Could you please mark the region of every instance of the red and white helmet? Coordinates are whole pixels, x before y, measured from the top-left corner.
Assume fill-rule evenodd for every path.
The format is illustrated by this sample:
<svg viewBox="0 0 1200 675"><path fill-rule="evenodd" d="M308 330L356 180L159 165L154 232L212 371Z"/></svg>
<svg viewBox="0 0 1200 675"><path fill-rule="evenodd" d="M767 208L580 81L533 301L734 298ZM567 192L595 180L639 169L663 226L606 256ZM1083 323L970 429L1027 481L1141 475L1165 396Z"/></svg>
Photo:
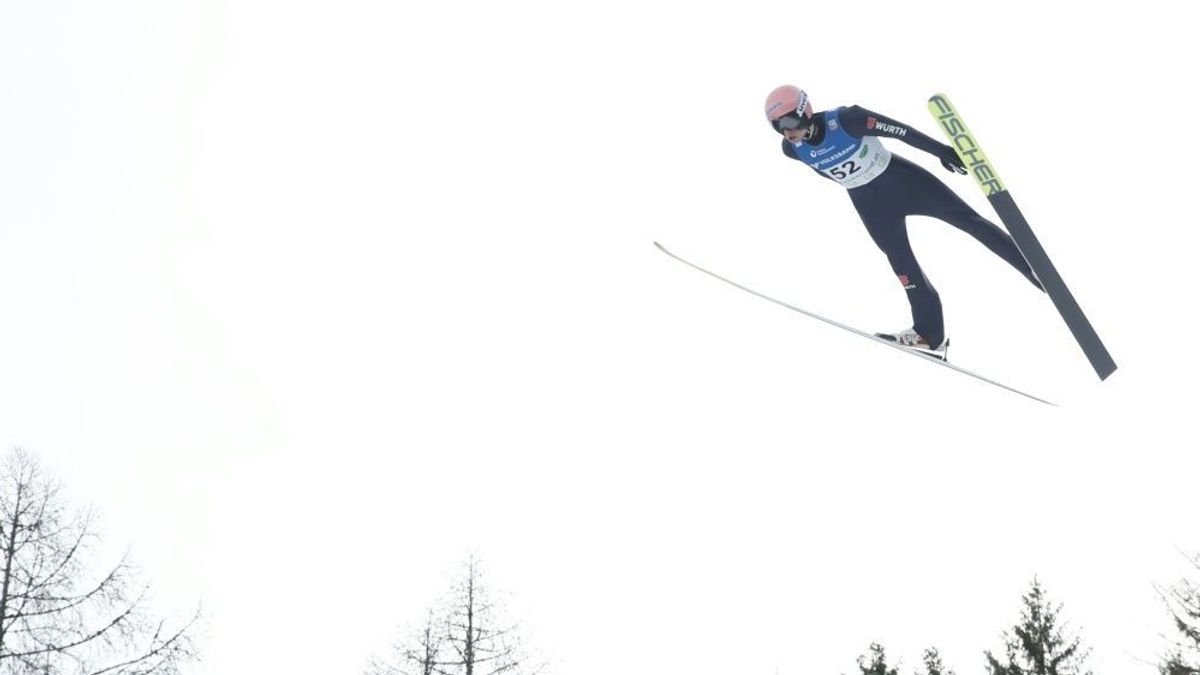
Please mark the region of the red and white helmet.
<svg viewBox="0 0 1200 675"><path fill-rule="evenodd" d="M808 126L813 115L813 109L807 94L802 90L792 85L782 85L773 90L767 97L764 108L768 121L776 131L781 133L785 129L793 129Z"/></svg>

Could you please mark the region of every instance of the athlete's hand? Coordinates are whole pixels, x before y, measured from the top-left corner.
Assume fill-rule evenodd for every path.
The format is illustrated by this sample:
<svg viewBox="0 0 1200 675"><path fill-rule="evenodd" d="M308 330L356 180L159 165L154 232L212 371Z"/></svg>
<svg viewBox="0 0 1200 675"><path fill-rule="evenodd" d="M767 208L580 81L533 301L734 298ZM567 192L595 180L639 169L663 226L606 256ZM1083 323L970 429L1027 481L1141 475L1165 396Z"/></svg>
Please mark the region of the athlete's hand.
<svg viewBox="0 0 1200 675"><path fill-rule="evenodd" d="M946 144L938 155L938 157L942 164L947 170L961 174L967 173L964 163L953 147Z"/></svg>

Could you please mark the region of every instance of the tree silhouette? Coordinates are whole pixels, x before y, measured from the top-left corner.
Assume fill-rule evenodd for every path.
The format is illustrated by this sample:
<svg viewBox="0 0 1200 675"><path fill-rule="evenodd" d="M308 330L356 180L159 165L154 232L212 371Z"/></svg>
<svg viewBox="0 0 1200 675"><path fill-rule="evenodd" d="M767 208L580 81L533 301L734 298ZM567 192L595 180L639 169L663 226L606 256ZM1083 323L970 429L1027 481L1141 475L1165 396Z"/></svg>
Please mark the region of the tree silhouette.
<svg viewBox="0 0 1200 675"><path fill-rule="evenodd" d="M945 667L943 663L939 652L935 647L931 647L923 653L923 664L926 671L921 675L955 675L954 671Z"/></svg>
<svg viewBox="0 0 1200 675"><path fill-rule="evenodd" d="M1178 634L1178 640L1171 652L1158 667L1162 675L1200 675L1200 586L1189 578L1185 578L1166 591L1159 589L1160 595L1166 602ZM1200 572L1200 555L1188 558L1193 566Z"/></svg>
<svg viewBox="0 0 1200 675"><path fill-rule="evenodd" d="M1005 647L1005 659L1002 663L990 651L985 653L990 675L1091 675L1084 665L1088 652L1082 648L1079 637L1069 636L1060 622L1059 615L1062 605L1052 605L1039 582L1035 577L1029 591L1022 598L1023 605L1020 620L1010 631L1004 633Z"/></svg>
<svg viewBox="0 0 1200 675"><path fill-rule="evenodd" d="M871 643L868 649L868 653L861 655L857 658L857 662L861 675L898 675L898 669L888 666L884 647L877 643Z"/></svg>
<svg viewBox="0 0 1200 675"><path fill-rule="evenodd" d="M407 640L393 648L389 659L373 661L366 670L366 675L535 675L543 668L524 651L518 625L505 621L501 607L484 581L479 560L472 555L467 562L461 575L454 583L445 601L429 613L423 628Z"/></svg>
<svg viewBox="0 0 1200 675"><path fill-rule="evenodd" d="M176 673L178 665L196 656L190 631L197 617L176 627L150 617L146 610L146 587L136 584L134 567L124 558L101 574L94 573L90 554L99 540L91 511L74 512L68 509L59 486L44 475L37 460L19 448L11 452L0 467L0 675L140 675Z"/></svg>

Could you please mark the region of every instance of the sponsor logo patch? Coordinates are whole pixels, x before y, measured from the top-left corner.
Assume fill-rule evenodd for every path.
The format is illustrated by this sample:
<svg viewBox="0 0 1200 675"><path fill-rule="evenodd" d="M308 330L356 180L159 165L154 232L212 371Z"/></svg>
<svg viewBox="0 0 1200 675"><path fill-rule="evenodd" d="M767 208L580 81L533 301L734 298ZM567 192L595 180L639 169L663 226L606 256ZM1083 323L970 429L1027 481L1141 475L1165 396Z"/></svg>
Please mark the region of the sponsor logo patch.
<svg viewBox="0 0 1200 675"><path fill-rule="evenodd" d="M904 137L907 133L907 129L901 126L879 122L875 117L868 117L867 122L867 128L870 130L876 130L883 133L893 134L899 137Z"/></svg>

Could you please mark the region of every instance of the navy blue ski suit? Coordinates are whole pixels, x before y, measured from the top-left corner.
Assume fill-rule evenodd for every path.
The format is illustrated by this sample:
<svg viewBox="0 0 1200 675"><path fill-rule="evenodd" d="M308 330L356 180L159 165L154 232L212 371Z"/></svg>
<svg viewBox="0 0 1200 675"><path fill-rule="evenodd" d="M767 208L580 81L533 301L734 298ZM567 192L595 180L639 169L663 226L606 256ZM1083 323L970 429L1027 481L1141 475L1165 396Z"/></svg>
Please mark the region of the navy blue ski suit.
<svg viewBox="0 0 1200 675"><path fill-rule="evenodd" d="M887 150L878 139L882 137L898 139L938 157L949 170L962 165L952 147L938 142L907 125L857 106L849 106L814 114L813 134L797 145L784 138L782 144L784 155L807 164L821 175L844 186L871 237L883 253L906 291L912 312L914 330L935 347L946 337L940 297L919 266L908 239L905 217L912 215L929 216L948 223L972 236L1019 271L1038 288L1042 288L1017 246L1007 233L981 216L945 185L925 169Z"/></svg>

